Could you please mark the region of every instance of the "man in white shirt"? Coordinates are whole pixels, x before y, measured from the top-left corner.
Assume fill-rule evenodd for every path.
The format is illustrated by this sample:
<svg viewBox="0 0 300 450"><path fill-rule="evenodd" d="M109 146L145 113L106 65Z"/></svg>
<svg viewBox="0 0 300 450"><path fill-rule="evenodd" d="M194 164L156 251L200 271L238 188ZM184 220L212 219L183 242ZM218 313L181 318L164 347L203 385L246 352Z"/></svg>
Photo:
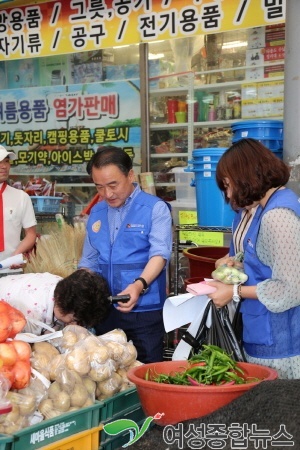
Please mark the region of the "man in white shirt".
<svg viewBox="0 0 300 450"><path fill-rule="evenodd" d="M29 195L22 190L19 190L8 185L7 182L11 166L10 161L17 158L16 154L10 151L7 151L4 147L0 145L0 261L12 256L25 253L32 249L36 241L36 219L33 206ZM11 268L0 270L0 277L12 273L21 272L21 266L11 266ZM21 233L24 229L24 237L21 241Z"/></svg>

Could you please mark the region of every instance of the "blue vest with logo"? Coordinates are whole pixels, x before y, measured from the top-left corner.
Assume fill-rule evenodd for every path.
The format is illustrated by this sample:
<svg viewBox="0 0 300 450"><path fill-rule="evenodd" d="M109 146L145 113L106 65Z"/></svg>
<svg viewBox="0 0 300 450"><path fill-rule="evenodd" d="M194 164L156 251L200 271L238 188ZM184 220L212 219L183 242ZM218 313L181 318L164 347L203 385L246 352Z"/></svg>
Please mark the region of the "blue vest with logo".
<svg viewBox="0 0 300 450"><path fill-rule="evenodd" d="M279 313L273 313L266 308L259 300L249 299L244 299L241 305L241 311L243 319L243 344L246 351L249 355L254 357L274 359L295 356L300 354L300 306L292 308L286 311ZM294 192L289 189L284 189L276 192L270 198L251 231L248 235L247 243L245 243L245 251L244 268L245 272L249 277L245 285L253 286L267 279L272 279L272 269L261 262L258 257L256 251L256 244L260 226L263 215L268 211L275 208L288 208L292 210L300 217L300 203L298 198Z"/></svg>
<svg viewBox="0 0 300 450"><path fill-rule="evenodd" d="M259 219L260 215L262 209L260 205L259 205L256 210L246 234L243 239L243 248L244 248L248 239L248 238L256 224ZM235 214L232 227L233 231L236 229L240 222L242 217L243 209L241 209ZM232 238L231 241L229 251L229 255L231 256L235 256L235 251L233 242Z"/></svg>
<svg viewBox="0 0 300 450"><path fill-rule="evenodd" d="M154 206L160 199L154 196L141 191L133 200L128 213L123 221L113 244L110 241L110 235L108 219L108 208L107 203L103 201L97 204L92 208L87 225L87 230L91 244L99 253L98 259L99 269L99 273L108 280L113 296L118 294L137 278L138 278L149 260L149 253L150 247L149 238L149 234L151 230L152 212ZM136 306L132 311L136 312L147 311L162 309L166 296L166 270L163 270L160 274L151 284L148 292L140 297Z"/></svg>

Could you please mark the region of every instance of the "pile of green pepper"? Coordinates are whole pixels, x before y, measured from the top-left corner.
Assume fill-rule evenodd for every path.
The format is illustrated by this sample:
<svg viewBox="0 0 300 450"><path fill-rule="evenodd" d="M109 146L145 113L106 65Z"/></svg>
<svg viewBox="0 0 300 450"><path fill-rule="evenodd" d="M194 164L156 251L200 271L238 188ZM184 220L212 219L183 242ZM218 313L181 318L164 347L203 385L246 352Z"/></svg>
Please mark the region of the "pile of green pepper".
<svg viewBox="0 0 300 450"><path fill-rule="evenodd" d="M188 360L188 368L184 371L171 374L158 374L148 370L145 377L146 380L154 381L160 383L183 385L191 385L195 386L208 385L241 384L260 380L256 379L247 380L243 376L244 372L228 354L219 347L212 345L203 345L203 350Z"/></svg>

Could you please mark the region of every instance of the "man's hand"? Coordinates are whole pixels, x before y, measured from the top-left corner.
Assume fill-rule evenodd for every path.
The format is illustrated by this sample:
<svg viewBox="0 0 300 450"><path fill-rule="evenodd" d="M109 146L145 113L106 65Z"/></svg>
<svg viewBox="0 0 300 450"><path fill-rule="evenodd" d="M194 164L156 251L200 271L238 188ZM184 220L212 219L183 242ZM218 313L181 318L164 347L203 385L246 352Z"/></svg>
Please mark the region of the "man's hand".
<svg viewBox="0 0 300 450"><path fill-rule="evenodd" d="M140 294L141 290L138 284L139 283L132 283L127 286L124 290L117 294L120 295L125 295L129 294L130 295L130 299L127 303L122 302L118 302L117 305L117 309L122 312L127 313L131 311L135 306L138 301Z"/></svg>

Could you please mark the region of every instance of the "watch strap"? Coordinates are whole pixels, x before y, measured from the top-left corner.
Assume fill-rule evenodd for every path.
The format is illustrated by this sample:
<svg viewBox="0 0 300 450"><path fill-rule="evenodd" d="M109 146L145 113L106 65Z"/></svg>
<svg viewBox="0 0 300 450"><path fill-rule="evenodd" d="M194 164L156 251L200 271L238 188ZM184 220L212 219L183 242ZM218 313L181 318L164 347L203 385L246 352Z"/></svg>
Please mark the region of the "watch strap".
<svg viewBox="0 0 300 450"><path fill-rule="evenodd" d="M140 277L139 277L135 279L134 282L139 281L141 281L143 285L143 291L142 289L141 294L143 294L147 292L149 288L148 284L144 278Z"/></svg>
<svg viewBox="0 0 300 450"><path fill-rule="evenodd" d="M240 284L234 284L233 287L233 298L232 296L233 301L237 303L240 302L241 298L241 297L239 293L239 288Z"/></svg>

